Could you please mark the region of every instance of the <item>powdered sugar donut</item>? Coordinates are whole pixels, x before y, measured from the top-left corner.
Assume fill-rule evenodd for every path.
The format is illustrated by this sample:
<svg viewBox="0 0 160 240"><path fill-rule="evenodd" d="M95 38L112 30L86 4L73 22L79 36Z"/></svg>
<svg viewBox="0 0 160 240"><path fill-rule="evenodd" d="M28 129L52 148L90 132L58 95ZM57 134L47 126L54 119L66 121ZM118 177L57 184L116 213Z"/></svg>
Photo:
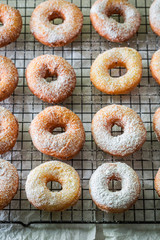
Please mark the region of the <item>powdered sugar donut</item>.
<svg viewBox="0 0 160 240"><path fill-rule="evenodd" d="M89 182L89 188L92 199L97 206L99 208L103 211L115 213L118 213L123 212L129 209L137 200L140 194L141 188L139 179L135 171L130 167L127 164L118 162L119 163L105 163L98 167L94 173L93 173ZM120 191L113 192L109 190L109 186L108 186L111 180L116 180L121 181L121 187L122 187Z"/></svg>
<svg viewBox="0 0 160 240"><path fill-rule="evenodd" d="M160 108L158 108L155 113L153 117L153 128L159 142L160 140Z"/></svg>
<svg viewBox="0 0 160 240"><path fill-rule="evenodd" d="M28 66L26 72L26 78L28 86L32 93L44 101L51 103L58 103L63 101L72 94L76 84L76 75L71 65L61 57L53 55L42 55L32 60ZM54 81L48 82L44 79L46 78L53 75L57 75L57 81Z"/></svg>
<svg viewBox="0 0 160 240"><path fill-rule="evenodd" d="M9 204L17 192L18 188L19 180L17 169L10 163L9 162L2 159L0 159L0 210L1 210Z"/></svg>
<svg viewBox="0 0 160 240"><path fill-rule="evenodd" d="M90 16L93 26L98 33L103 37L113 42L122 42L126 41L132 37L138 30L140 26L141 20L140 14L139 13L137 9L125 0L97 0L93 5L90 12ZM124 23L120 23L115 20L110 16L113 14L118 14L122 15L124 19Z"/></svg>
<svg viewBox="0 0 160 240"><path fill-rule="evenodd" d="M80 196L81 192L80 179L78 174L74 168L67 164L57 161L52 161L41 164L30 172L27 178L26 187L25 187L28 200L37 208L41 210L50 211L62 211L75 204L78 200ZM62 186L62 190L58 192L56 191L50 191L47 187L47 182L54 181L59 182Z"/></svg>
<svg viewBox="0 0 160 240"><path fill-rule="evenodd" d="M150 9L149 10L149 20L151 28L156 34L160 36L160 0L155 0L151 5Z"/></svg>
<svg viewBox="0 0 160 240"><path fill-rule="evenodd" d="M0 56L0 101L1 101L9 97L13 92L17 86L18 82L18 73L16 68L14 64L11 60L6 57L2 56Z"/></svg>
<svg viewBox="0 0 160 240"><path fill-rule="evenodd" d="M110 94L124 94L129 92L136 87L139 83L141 79L142 73L142 60L141 55L134 49L125 47L123 48L114 48L107 51L99 55L93 63L91 67L90 76L92 82L97 89L105 93ZM121 66L126 67L127 71L124 75L116 78L111 77L109 73L109 69L113 68L118 66Z"/></svg>
<svg viewBox="0 0 160 240"><path fill-rule="evenodd" d="M153 77L159 85L160 83L160 50L159 50L155 52L152 57L150 65L150 69Z"/></svg>
<svg viewBox="0 0 160 240"><path fill-rule="evenodd" d="M16 119L12 113L8 110L3 107L0 107L0 121L1 125L0 130L0 154L3 154L8 151L12 149L14 146L16 142L18 135L18 127L19 129L18 123Z"/></svg>
<svg viewBox="0 0 160 240"><path fill-rule="evenodd" d="M123 157L133 153L141 148L146 139L146 130L141 119L136 112L129 108L124 106L116 105L112 105L105 107L98 111L93 118L92 123L92 134L96 143L103 151L108 153L112 155ZM119 126L124 130L123 134L116 136L111 136L111 129L115 124Z"/></svg>
<svg viewBox="0 0 160 240"><path fill-rule="evenodd" d="M31 123L29 131L34 145L41 152L54 157L64 160L70 159L79 152L83 145L85 141L85 134L82 122L81 121L78 116L68 109L64 107L58 106L51 106L53 107L48 107L38 114ZM55 135L52 134L53 128L60 127L64 128L65 132Z"/></svg>
<svg viewBox="0 0 160 240"><path fill-rule="evenodd" d="M38 5L32 14L30 24L30 28L32 33L37 40L43 44L44 44L51 47L58 47L66 45L74 40L78 36L81 31L83 23L83 16L81 11L80 10L75 4L67 2L63 0L49 0ZM52 20L57 18L61 18L65 21L63 23L59 25L55 25L50 22Z"/></svg>
<svg viewBox="0 0 160 240"><path fill-rule="evenodd" d="M15 40L19 37L22 27L22 18L18 10L15 9L10 7L10 6L4 4L0 4L0 20L4 26L0 27L0 47L6 46L7 45L12 42L17 41Z"/></svg>

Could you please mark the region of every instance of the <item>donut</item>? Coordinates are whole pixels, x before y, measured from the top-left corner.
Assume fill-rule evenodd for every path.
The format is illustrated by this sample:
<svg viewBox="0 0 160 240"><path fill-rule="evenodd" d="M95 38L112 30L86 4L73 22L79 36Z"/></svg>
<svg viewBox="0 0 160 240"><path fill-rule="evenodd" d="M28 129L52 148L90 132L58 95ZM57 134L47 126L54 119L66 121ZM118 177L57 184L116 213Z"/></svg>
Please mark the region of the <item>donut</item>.
<svg viewBox="0 0 160 240"><path fill-rule="evenodd" d="M81 189L80 180L79 176L75 169L69 165L58 161L50 161L40 165L32 170L28 175L25 187L27 197L30 203L35 207L41 210L50 211L48 212L55 211L63 211L71 206L75 205L79 198L81 193ZM58 192L56 191L50 191L47 187L47 182L54 181L59 182L62 186L62 190Z"/></svg>
<svg viewBox="0 0 160 240"><path fill-rule="evenodd" d="M150 65L150 69L153 77L159 85L160 83L160 50L159 50L155 52L152 57Z"/></svg>
<svg viewBox="0 0 160 240"><path fill-rule="evenodd" d="M158 108L155 113L153 117L153 129L155 133L158 140L159 142L160 140L160 108Z"/></svg>
<svg viewBox="0 0 160 240"><path fill-rule="evenodd" d="M90 12L90 17L92 24L94 28L98 33L101 36L112 42L123 42L128 40L133 37L140 27L141 19L140 15L137 9L125 0L97 0L93 5ZM118 14L124 17L124 23L120 23L115 20L111 17L114 14Z"/></svg>
<svg viewBox="0 0 160 240"><path fill-rule="evenodd" d="M105 152L115 156L123 157L131 154L141 148L144 143L146 139L146 130L142 121L135 111L125 106L117 105L111 105L103 108L96 113L93 118L92 123L92 134L95 141L98 146ZM114 125L120 126L123 130L123 134L116 136L112 136L111 131Z"/></svg>
<svg viewBox="0 0 160 240"><path fill-rule="evenodd" d="M120 213L125 211L129 209L136 202L139 197L141 189L139 178L135 171L125 163L118 162L116 163L105 163L98 167L94 173L92 175L89 182L89 189L91 197L96 206L103 211L107 212L116 213ZM109 190L109 184L111 180L114 180L121 181L121 190L119 191L113 192Z"/></svg>
<svg viewBox="0 0 160 240"><path fill-rule="evenodd" d="M19 11L5 4L0 4L0 23L1 21L3 25L4 26L0 27L0 47L3 47L11 43L12 42L16 41L19 36L21 32L22 26L22 18Z"/></svg>
<svg viewBox="0 0 160 240"><path fill-rule="evenodd" d="M159 18L160 20L160 0L154 0L154 1L151 5L149 11L149 21L152 31L156 33L156 34L160 36L160 25L159 20L160 22Z"/></svg>
<svg viewBox="0 0 160 240"><path fill-rule="evenodd" d="M57 47L64 46L70 43L75 40L80 33L82 28L83 22L83 15L79 8L74 4L63 0L49 0L38 5L33 12L31 17L30 26L31 32L37 40L43 44L48 46L51 47ZM51 23L50 21L56 19L56 18L60 18L64 20L65 21L61 24L57 25Z"/></svg>
<svg viewBox="0 0 160 240"><path fill-rule="evenodd" d="M12 164L5 160L1 159L0 160L0 210L1 210L9 204L17 192L18 189L19 179L17 170Z"/></svg>
<svg viewBox="0 0 160 240"><path fill-rule="evenodd" d="M53 55L42 55L32 60L28 66L26 72L26 78L28 86L32 93L44 101L50 103L58 103L63 101L72 94L76 84L76 75L73 68L72 67L66 60L61 57ZM48 82L44 79L46 78L54 75L58 76L57 77L57 81L54 81Z"/></svg>
<svg viewBox="0 0 160 240"><path fill-rule="evenodd" d="M124 94L129 92L136 87L139 83L141 79L142 73L142 60L141 55L134 49L125 47L123 48L114 48L107 51L99 55L93 63L91 67L90 73L90 77L93 84L97 89L105 93L115 95L120 94ZM127 73L122 76L114 78L110 76L109 71L112 68L120 66L127 68Z"/></svg>
<svg viewBox="0 0 160 240"><path fill-rule="evenodd" d="M160 197L160 167L155 177L154 183L155 187L155 189L159 197Z"/></svg>
<svg viewBox="0 0 160 240"><path fill-rule="evenodd" d="M18 73L16 68L14 64L9 58L2 56L0 56L0 101L4 100L10 96L13 92L17 86L18 82Z"/></svg>
<svg viewBox="0 0 160 240"><path fill-rule="evenodd" d="M0 126L0 154L4 154L5 153L13 148L16 142L18 136L18 132L19 128L18 123L16 119L12 113L8 110L3 107L0 106L0 121L1 125Z"/></svg>
<svg viewBox="0 0 160 240"><path fill-rule="evenodd" d="M34 146L41 152L43 153L62 160L67 160L72 158L79 152L83 145L85 141L85 134L84 130L83 125L79 117L70 110L64 107L58 106L46 107L42 112L40 112L32 121L29 130ZM61 127L66 131L59 134L53 135L52 132L57 127Z"/></svg>

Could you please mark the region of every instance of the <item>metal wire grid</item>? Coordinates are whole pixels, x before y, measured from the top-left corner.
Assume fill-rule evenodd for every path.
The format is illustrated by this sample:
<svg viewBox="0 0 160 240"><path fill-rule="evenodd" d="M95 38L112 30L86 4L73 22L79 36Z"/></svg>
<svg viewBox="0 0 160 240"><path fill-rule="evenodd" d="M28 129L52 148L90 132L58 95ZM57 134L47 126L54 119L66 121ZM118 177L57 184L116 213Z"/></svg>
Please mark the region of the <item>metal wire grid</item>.
<svg viewBox="0 0 160 240"><path fill-rule="evenodd" d="M155 111L159 106L159 87L151 76L149 69L149 64L152 54L158 49L160 44L159 37L152 33L148 21L148 11L151 4L150 0L134 0L130 1L140 11L142 19L140 30L136 36L126 43L122 44L117 44L109 42L99 36L95 31L90 23L89 14L90 9L94 1L78 0L72 0L82 11L84 15L84 24L82 33L77 40L65 47L52 49L42 45L36 41L30 33L29 24L30 16L34 9L43 0L24 0L20 1L16 0L0 1L19 9L23 18L23 27L21 35L17 41L5 47L0 49L0 55L4 55L12 59L16 66L19 72L19 84L13 95L0 104L10 110L18 118L20 129L18 140L16 145L12 151L3 155L3 158L10 161L17 167L20 178L19 191L8 207L0 212L0 223L20 223L26 226L32 223L160 223L160 200L154 190L154 178L159 166L159 156L160 148L152 129L152 117ZM32 119L42 110L48 105L37 98L30 92L27 86L25 78L25 69L29 62L35 57L43 54L54 54L64 57L75 69L77 76L77 84L74 93L62 104L77 114L81 119L84 125L86 133L86 142L84 148L74 159L67 162L73 166L78 172L81 178L82 190L81 198L75 206L63 212L49 213L40 211L31 206L26 198L24 186L29 171L43 162L53 159L41 153L34 148L28 132L28 128ZM141 150L124 159L117 159L106 154L97 147L94 142L91 133L91 121L95 113L103 107L112 103L124 105L128 106L135 110L141 117L147 129L147 140ZM122 214L107 214L96 208L90 197L88 189L88 182L93 171L100 165L105 162L118 160L124 162L134 168L140 178L142 189L140 197L136 204L128 211ZM126 95L111 96L99 92L90 82L89 74L91 64L98 54L108 49L121 46L127 46L135 48L141 53L143 60L143 75L140 85L130 93ZM111 76L118 76L124 72L122 68L111 70ZM114 181L111 189L116 188ZM114 131L119 132L118 127ZM51 189L56 187L52 184Z"/></svg>

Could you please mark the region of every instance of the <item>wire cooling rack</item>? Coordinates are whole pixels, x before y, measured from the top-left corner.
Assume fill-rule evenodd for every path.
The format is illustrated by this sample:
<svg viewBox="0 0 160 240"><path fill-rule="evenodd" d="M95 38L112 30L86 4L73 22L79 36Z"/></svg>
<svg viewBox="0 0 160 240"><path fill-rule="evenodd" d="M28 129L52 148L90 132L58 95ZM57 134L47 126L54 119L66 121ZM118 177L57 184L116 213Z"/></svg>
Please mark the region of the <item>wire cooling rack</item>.
<svg viewBox="0 0 160 240"><path fill-rule="evenodd" d="M155 111L159 106L160 99L159 94L159 86L151 76L149 69L150 58L160 45L159 37L152 32L149 25L148 17L148 13L151 2L150 0L129 0L140 11L142 19L141 26L136 36L126 43L120 44L109 42L98 35L93 28L90 22L89 15L90 9L94 1L78 0L72 0L82 11L84 15L84 24L82 33L77 40L67 46L60 48L49 48L36 41L30 32L29 23L31 14L36 6L43 0L25 0L17 1L13 0L3 1L2 2L19 9L23 18L23 27L21 35L17 41L5 47L0 49L0 55L11 58L15 64L19 72L19 84L13 95L0 104L10 110L18 118L20 129L18 140L16 145L13 150L1 156L12 162L18 169L20 180L19 189L17 194L8 207L0 212L0 223L20 223L26 226L32 223L160 223L160 201L154 189L154 178L159 166L160 145L156 139L155 135L152 129L152 117ZM28 128L32 119L42 110L48 105L37 98L30 92L27 86L25 78L25 69L29 62L34 58L43 54L53 54L64 57L75 69L77 76L77 84L72 96L62 104L77 114L83 122L86 133L86 141L84 149L72 160L66 162L72 165L78 172L81 178L82 190L81 198L75 206L63 212L57 212L49 213L38 210L31 206L26 198L25 189L25 184L26 178L30 170L42 163L53 158L40 153L33 145L28 132ZM147 130L147 140L141 150L124 159L117 159L101 151L94 143L91 133L91 121L95 113L103 107L113 103L127 106L133 109L139 114L143 121ZM101 211L94 205L89 194L88 183L91 175L97 167L103 162L121 161L131 166L136 171L140 178L142 189L140 197L134 206L127 212L120 214L108 214ZM92 62L100 53L108 49L122 46L126 46L134 48L138 50L142 56L143 60L143 74L141 82L132 92L126 95L122 95L112 96L101 93L91 84L89 75ZM111 76L119 76L125 72L122 68L111 70ZM118 186L113 181L111 188L114 189ZM113 132L118 134L120 130L114 127ZM122 21L120 17L115 16L118 21ZM56 188L52 183L51 189Z"/></svg>

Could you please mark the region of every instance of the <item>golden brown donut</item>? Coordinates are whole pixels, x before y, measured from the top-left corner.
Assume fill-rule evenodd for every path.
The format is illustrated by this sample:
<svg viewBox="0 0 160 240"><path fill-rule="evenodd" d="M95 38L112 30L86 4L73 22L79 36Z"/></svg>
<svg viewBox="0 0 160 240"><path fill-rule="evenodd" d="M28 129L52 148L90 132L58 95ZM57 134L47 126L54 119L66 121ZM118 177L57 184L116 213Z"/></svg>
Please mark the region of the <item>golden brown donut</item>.
<svg viewBox="0 0 160 240"><path fill-rule="evenodd" d="M26 78L28 86L32 93L44 101L51 103L59 103L63 101L72 94L76 84L76 75L74 70L70 64L64 59L61 57L54 55L42 55L32 60L28 66L26 72ZM45 79L46 78L54 75L58 76L56 81L47 82Z"/></svg>
<svg viewBox="0 0 160 240"><path fill-rule="evenodd" d="M19 11L5 4L0 4L0 23L1 21L3 25L4 26L0 27L0 47L6 46L12 42L16 41L19 36L21 32L22 26L22 18Z"/></svg>
<svg viewBox="0 0 160 240"><path fill-rule="evenodd" d="M30 24L30 28L32 33L37 40L43 44L48 46L51 47L58 47L66 45L75 40L81 31L83 23L83 15L79 8L74 4L63 0L49 0L38 5L32 14ZM52 20L57 18L61 18L65 21L63 23L59 25L55 25L50 22Z"/></svg>
<svg viewBox="0 0 160 240"><path fill-rule="evenodd" d="M143 123L141 119L136 112L129 108L125 106L117 105L109 105L99 110L94 116L92 122L92 134L94 139L96 143L103 151L115 156L123 157L132 154L136 151L141 148L144 143L146 139L146 130ZM123 129L124 132L120 135L116 136L112 136L111 131L112 128L115 124Z"/></svg>
<svg viewBox="0 0 160 240"><path fill-rule="evenodd" d="M12 164L5 160L1 159L0 160L0 210L1 210L9 204L17 192L18 189L19 179L17 170Z"/></svg>
<svg viewBox="0 0 160 240"><path fill-rule="evenodd" d="M160 50L159 50L155 52L152 57L150 65L150 69L153 77L159 85L160 83Z"/></svg>
<svg viewBox="0 0 160 240"><path fill-rule="evenodd" d="M0 107L0 124L1 122L0 129L0 154L3 154L8 151L12 149L14 146L16 142L18 136L18 132L19 128L18 123L14 115L8 110L3 107Z"/></svg>
<svg viewBox="0 0 160 240"><path fill-rule="evenodd" d="M62 211L77 203L81 193L81 189L80 180L79 176L75 169L69 165L58 161L51 161L42 164L32 170L29 174L27 178L25 189L26 189L26 194L29 201L32 204L37 208L41 210L50 211L48 212L55 211ZM54 181L59 182L62 186L62 190L58 192L56 191L50 191L47 187L47 182Z"/></svg>
<svg viewBox="0 0 160 240"><path fill-rule="evenodd" d="M94 173L93 173L89 182L89 189L92 199L97 206L99 208L103 211L114 213L120 213L125 211L129 209L137 200L140 194L141 188L139 178L135 171L125 163L118 162L116 163L105 163L98 167ZM113 192L109 190L109 186L108 186L111 180L116 180L121 181L121 185L122 187L120 191L117 191Z"/></svg>
<svg viewBox="0 0 160 240"><path fill-rule="evenodd" d="M105 93L110 94L116 95L119 94L124 94L129 92L136 87L139 83L141 79L142 73L142 59L140 54L134 49L126 47L122 48L113 48L99 55L93 63L91 67L90 73L90 77L92 82L97 89ZM109 71L109 69L111 69L118 66L121 66L126 68L127 70L126 74L122 76L114 78L110 76Z"/></svg>
<svg viewBox="0 0 160 240"><path fill-rule="evenodd" d="M101 36L112 42L123 42L129 40L138 30L140 26L141 20L140 14L139 14L138 10L127 1L125 0L97 0L93 5L90 12L90 17L92 24L95 29L99 34ZM111 17L112 15L113 14L118 14L122 15L124 19L124 23L120 23L115 20Z"/></svg>
<svg viewBox="0 0 160 240"><path fill-rule="evenodd" d="M18 76L18 72L14 64L9 58L2 56L0 56L0 101L1 101L9 97L13 92L17 86L19 78Z"/></svg>
<svg viewBox="0 0 160 240"><path fill-rule="evenodd" d="M160 108L158 108L155 113L153 117L153 128L159 142L160 140Z"/></svg>
<svg viewBox="0 0 160 240"><path fill-rule="evenodd" d="M78 153L82 147L85 141L85 134L82 122L77 115L70 110L64 107L58 106L51 106L53 107L48 107L38 114L31 123L29 130L34 146L41 152L59 159L66 160L70 159ZM55 135L51 134L56 127L60 127L64 128L65 132Z"/></svg>

